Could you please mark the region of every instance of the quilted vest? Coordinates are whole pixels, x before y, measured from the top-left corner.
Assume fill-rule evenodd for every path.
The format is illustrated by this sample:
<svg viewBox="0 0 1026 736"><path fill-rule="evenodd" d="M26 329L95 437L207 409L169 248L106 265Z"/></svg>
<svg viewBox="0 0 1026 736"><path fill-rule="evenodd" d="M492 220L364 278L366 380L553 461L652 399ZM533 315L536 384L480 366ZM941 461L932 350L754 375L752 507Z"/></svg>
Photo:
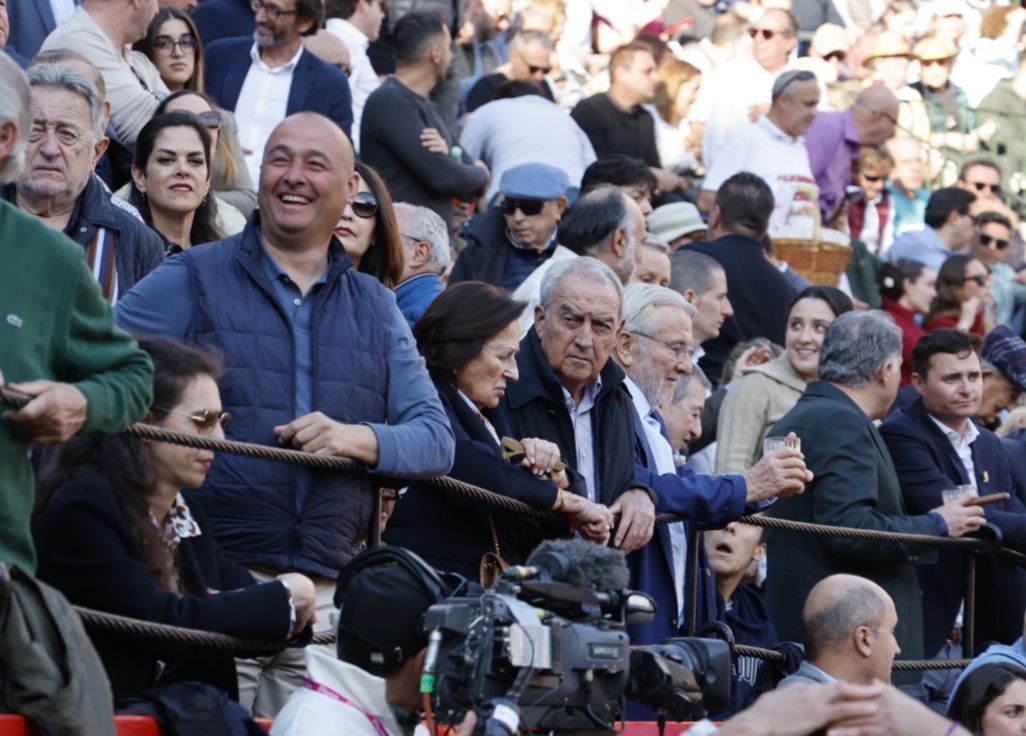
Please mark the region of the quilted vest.
<svg viewBox="0 0 1026 736"><path fill-rule="evenodd" d="M278 303L264 267L257 217L252 217L243 232L217 243L185 252L195 303L187 340L216 346L225 356L225 371L218 384L224 409L234 415L226 435L231 439L278 446L273 428L296 419L294 408L295 353L291 323ZM206 512L224 551L243 564L288 567L331 577L349 560L355 541L368 526L372 503L369 482L364 474L342 474L311 469L300 471L297 465L221 454L213 465L203 488L193 494ZM316 299L312 321L314 408L341 423L385 422L387 413L387 337L393 309L386 288L372 278L356 271L334 240L326 283L307 297ZM299 471L313 474L312 488L303 504L296 497L296 478Z"/></svg>

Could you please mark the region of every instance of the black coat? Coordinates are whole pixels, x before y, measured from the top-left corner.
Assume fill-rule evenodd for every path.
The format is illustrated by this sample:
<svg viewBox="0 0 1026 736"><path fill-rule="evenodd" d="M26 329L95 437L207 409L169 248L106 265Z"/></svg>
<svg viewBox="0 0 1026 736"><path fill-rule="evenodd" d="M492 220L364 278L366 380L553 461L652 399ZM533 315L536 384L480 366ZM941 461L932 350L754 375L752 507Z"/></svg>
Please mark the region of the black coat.
<svg viewBox="0 0 1026 736"><path fill-rule="evenodd" d="M974 484L980 495L1004 492L1012 494L1008 501L986 507L987 520L1001 530L1004 545L1022 549L1026 548L1026 509L1017 496L1000 440L984 428L971 446L975 478L968 479L965 468L948 439L929 417L920 397L909 405L891 414L879 428L895 465L909 513L924 514L943 504L942 491L960 484ZM1022 634L1026 573L984 556L978 560L976 594L976 642L997 641L1008 645ZM923 595L925 652L929 657L940 650L953 626L965 593L967 552L956 548L939 548L937 564L919 566L918 573Z"/></svg>
<svg viewBox="0 0 1026 736"><path fill-rule="evenodd" d="M793 431L801 439L806 465L816 476L803 494L778 500L768 511L775 518L872 530L933 535L940 531L934 517L909 515L891 458L877 429L859 407L836 386L822 381L811 382L793 409L775 425L774 433L781 436ZM781 641L803 641L802 608L813 585L836 572L858 575L875 581L890 594L899 616L896 637L906 659L920 659L923 651L922 616L919 586L914 565L922 554L931 561L937 556L908 545L849 538L811 535L770 530L767 591L771 616Z"/></svg>
<svg viewBox="0 0 1026 736"><path fill-rule="evenodd" d="M689 249L712 257L724 267L730 300L735 313L723 323L719 337L702 344L706 352L700 363L713 382L718 384L723 367L732 348L738 343L758 337L764 337L783 346L789 307L796 293L786 276L766 259L761 244L755 240L739 235L727 235L714 241L690 244Z"/></svg>
<svg viewBox="0 0 1026 736"><path fill-rule="evenodd" d="M412 549L440 570L459 572L476 580L482 555L494 548L488 518L490 511L495 522L504 559L510 563L521 562L527 550L518 549L518 517L502 511L497 512L462 495L429 485L414 482L400 500L383 536L387 543ZM449 476L521 501L540 509L551 509L557 498L557 489L554 483L537 479L529 472L503 461L500 449L482 421L448 381L436 379L435 384L456 439L455 461ZM500 408L482 411L492 424L500 438L513 435Z"/></svg>
<svg viewBox="0 0 1026 736"><path fill-rule="evenodd" d="M39 558L38 577L61 591L73 604L150 621L258 639L284 640L289 632L289 595L281 583L258 584L246 568L226 560L215 541L205 514L195 503L189 508L202 533L198 536L180 540L181 574L187 593L181 597L163 590L147 569L132 537L124 514L111 486L101 476L91 473L70 481L58 489L38 520L35 537ZM110 679L115 699L133 696L154 683L158 659L171 665L162 679L203 680L235 694L237 690L234 662L230 654L208 650L190 650L173 645L93 633L92 637Z"/></svg>
<svg viewBox="0 0 1026 736"><path fill-rule="evenodd" d="M502 210L496 206L473 218L463 226L462 232L467 244L456 259L449 280L450 285L463 281L473 280L485 282L502 287L510 247L506 233L506 225Z"/></svg>
<svg viewBox="0 0 1026 736"><path fill-rule="evenodd" d="M563 390L556 374L543 353L536 330L533 325L521 341L521 349L517 359L520 379L509 386L501 405L515 437L536 437L556 442L567 465L578 472L574 427L564 401ZM601 371L602 387L598 395L592 418L593 447L599 488L597 501L610 506L625 490L646 489L655 504L657 500L653 491L636 477L633 451L635 438L632 400L624 382L624 372L610 358Z"/></svg>

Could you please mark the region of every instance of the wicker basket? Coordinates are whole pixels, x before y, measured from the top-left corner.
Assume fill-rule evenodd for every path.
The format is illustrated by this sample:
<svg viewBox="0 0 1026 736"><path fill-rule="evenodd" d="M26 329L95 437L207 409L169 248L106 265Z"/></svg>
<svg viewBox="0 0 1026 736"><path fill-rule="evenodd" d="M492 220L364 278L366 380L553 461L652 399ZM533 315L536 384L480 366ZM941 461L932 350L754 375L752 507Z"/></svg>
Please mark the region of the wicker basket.
<svg viewBox="0 0 1026 736"><path fill-rule="evenodd" d="M772 240L775 257L785 262L798 274L812 283L836 286L847 267L852 254L852 247L832 242L803 240L781 238Z"/></svg>

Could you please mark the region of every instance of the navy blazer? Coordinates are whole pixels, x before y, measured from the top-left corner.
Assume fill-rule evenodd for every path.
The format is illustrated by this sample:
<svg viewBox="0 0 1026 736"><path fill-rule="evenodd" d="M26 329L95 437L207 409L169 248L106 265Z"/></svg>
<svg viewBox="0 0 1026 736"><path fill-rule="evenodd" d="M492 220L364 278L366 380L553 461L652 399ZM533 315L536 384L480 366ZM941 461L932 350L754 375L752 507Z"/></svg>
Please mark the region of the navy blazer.
<svg viewBox="0 0 1026 736"><path fill-rule="evenodd" d="M930 418L920 397L906 406L894 412L882 423L880 430L894 463L909 513L923 514L943 504L941 490L963 484L974 483L981 495L1003 492L1012 494L1008 501L986 507L986 519L1001 530L1005 546L1026 548L1026 509L1016 494L1006 458L999 439L984 427L971 447L975 478L969 480L962 463L948 439ZM931 655L939 651L954 624L965 590L966 552L942 547L936 564L918 566L917 570L923 593L925 654ZM997 640L1007 643L1021 633L1023 605L1021 590L1026 579L1022 572L981 559L977 571L976 640ZM1004 580L1006 584L994 585L997 580Z"/></svg>
<svg viewBox="0 0 1026 736"><path fill-rule="evenodd" d="M217 545L205 513L194 503L189 510L203 533L179 543L181 577L186 591L183 597L163 590L147 570L114 490L100 475L90 472L60 486L39 516L34 533L39 556L38 577L61 591L74 604L155 622L218 632L253 639L284 640L289 630L289 595L281 584L258 585L247 569L226 559ZM108 674L115 699L134 696L155 683L158 659L170 665L161 680L201 680L215 685L235 696L238 687L231 653L201 651L164 642L148 641L127 645L122 637L102 632L89 632Z"/></svg>
<svg viewBox="0 0 1026 736"><path fill-rule="evenodd" d="M304 49L294 71L286 109L286 115L307 111L320 113L335 121L349 138L353 121L350 90L347 77L341 70L323 61ZM254 42L251 37L222 39L205 47L206 90L223 108L234 111L244 82L252 63L250 52Z"/></svg>
<svg viewBox="0 0 1026 736"><path fill-rule="evenodd" d="M56 23L49 0L8 0L9 32L8 45L24 57L31 58L37 53L47 36L56 29ZM74 4L78 6L82 0L75 0Z"/></svg>
<svg viewBox="0 0 1026 736"><path fill-rule="evenodd" d="M196 25L201 40L205 47L221 39L246 36L251 39L256 27L255 17L249 0L203 0L192 12L192 18Z"/></svg>

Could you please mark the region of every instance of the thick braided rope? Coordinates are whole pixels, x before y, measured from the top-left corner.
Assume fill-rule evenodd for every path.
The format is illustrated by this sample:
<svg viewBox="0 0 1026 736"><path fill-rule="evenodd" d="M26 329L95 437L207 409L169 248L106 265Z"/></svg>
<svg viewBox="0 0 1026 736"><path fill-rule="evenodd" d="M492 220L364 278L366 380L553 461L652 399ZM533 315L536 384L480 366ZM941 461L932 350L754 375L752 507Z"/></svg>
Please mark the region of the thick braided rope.
<svg viewBox="0 0 1026 736"><path fill-rule="evenodd" d="M892 663L892 671L918 671L956 669L962 669L968 666L973 660L969 659L960 659L956 660L897 660ZM785 655L775 650L736 644L733 648L733 653L738 656L746 656L781 664L785 662Z"/></svg>

